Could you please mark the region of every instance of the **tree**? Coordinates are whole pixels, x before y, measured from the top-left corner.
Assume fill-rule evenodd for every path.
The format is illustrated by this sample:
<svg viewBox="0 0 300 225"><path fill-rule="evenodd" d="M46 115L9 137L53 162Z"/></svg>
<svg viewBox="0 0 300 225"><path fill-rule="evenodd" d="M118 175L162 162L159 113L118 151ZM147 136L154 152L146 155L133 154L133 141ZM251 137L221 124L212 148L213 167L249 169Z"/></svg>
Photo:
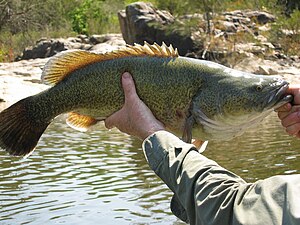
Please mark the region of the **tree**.
<svg viewBox="0 0 300 225"><path fill-rule="evenodd" d="M5 29L14 34L22 32L26 32L29 30L40 30L46 27L51 26L61 26L65 22L66 16L65 10L69 10L70 6L68 5L75 5L75 0L61 0L63 1L49 0L44 1L36 0L0 0L0 32Z"/></svg>
<svg viewBox="0 0 300 225"><path fill-rule="evenodd" d="M278 4L281 5L283 5L285 8L285 13L288 17L294 10L300 10L300 1L298 0L278 0Z"/></svg>

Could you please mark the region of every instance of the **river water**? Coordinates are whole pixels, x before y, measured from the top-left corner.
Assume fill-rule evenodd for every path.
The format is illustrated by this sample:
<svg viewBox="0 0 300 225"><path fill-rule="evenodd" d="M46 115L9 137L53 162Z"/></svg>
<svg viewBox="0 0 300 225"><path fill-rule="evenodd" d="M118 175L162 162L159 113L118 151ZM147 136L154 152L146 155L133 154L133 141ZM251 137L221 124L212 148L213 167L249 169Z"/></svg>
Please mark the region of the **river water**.
<svg viewBox="0 0 300 225"><path fill-rule="evenodd" d="M166 186L154 174L149 168L142 153L140 141L134 138L121 133L114 129L107 131L103 126L99 126L97 130L87 133L81 133L69 128L60 118L51 124L42 137L35 152L27 159L8 156L4 151L0 151L0 225L21 224L39 225L44 224L82 224L87 225L102 224L106 225L115 224L161 224L165 225L174 224L184 224L170 213L169 202L172 195ZM279 174L292 174L299 173L300 167L300 141L286 135L275 114L270 116L258 127L253 128L242 136L228 142L216 143L210 142L204 154L226 168L236 173L249 182Z"/></svg>

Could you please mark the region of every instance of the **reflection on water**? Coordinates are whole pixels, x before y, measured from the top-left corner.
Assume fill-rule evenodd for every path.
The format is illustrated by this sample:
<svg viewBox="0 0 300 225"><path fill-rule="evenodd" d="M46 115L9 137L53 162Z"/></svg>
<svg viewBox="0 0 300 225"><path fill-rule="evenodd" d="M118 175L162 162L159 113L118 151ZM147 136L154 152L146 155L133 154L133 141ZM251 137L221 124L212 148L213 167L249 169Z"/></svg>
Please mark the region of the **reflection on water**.
<svg viewBox="0 0 300 225"><path fill-rule="evenodd" d="M213 159L226 168L236 173L249 182L253 182L259 179L262 179L270 176L282 174L290 174L299 173L300 165L299 161L300 155L300 140L289 136L286 134L275 113L265 119L261 125L252 129L241 136L236 138L229 142L215 143L210 143L204 154L208 157Z"/></svg>
<svg viewBox="0 0 300 225"><path fill-rule="evenodd" d="M108 131L101 126L99 130L88 133L80 133L71 129L63 122L58 120L49 127L39 143L36 151L27 159L13 158L0 151L0 224L112 224L183 224L172 215L169 208L171 194L167 187L159 180L149 168L142 153L140 141L114 130ZM273 175L299 173L299 157L300 141L286 136L275 116L271 116L263 124L231 142L215 143L209 143L205 155L215 160L221 165L235 172L248 181L253 181Z"/></svg>

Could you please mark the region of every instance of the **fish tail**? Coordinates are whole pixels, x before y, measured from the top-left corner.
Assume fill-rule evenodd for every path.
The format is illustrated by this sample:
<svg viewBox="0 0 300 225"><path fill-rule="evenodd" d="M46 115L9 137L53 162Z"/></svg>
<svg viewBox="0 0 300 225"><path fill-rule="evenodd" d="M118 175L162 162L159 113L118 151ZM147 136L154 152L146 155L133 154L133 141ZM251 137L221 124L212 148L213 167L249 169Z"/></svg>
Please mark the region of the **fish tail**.
<svg viewBox="0 0 300 225"><path fill-rule="evenodd" d="M2 148L8 152L12 155L19 156L26 156L33 152L33 151L36 146L38 141L45 130L50 123L50 121L44 122L40 120L34 119L34 117L30 111L30 106L33 104L32 97L28 97L19 101L11 106L0 113L0 148Z"/></svg>

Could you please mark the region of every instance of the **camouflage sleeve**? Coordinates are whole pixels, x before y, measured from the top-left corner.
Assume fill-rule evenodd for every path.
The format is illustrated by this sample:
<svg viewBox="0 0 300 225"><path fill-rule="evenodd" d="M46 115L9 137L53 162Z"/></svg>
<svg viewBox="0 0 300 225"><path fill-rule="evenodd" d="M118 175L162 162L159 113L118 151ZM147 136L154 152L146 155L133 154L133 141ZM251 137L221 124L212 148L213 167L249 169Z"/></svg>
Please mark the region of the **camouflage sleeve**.
<svg viewBox="0 0 300 225"><path fill-rule="evenodd" d="M168 186L174 193L171 203L171 209L174 214L182 220L191 224L219 225L236 224L300 224L300 175L275 176L268 179L258 181L255 183L247 183L238 176L223 168L213 161L200 154L193 145L185 143L175 136L165 131L159 131L148 137L143 144L143 149L147 160L151 168Z"/></svg>

